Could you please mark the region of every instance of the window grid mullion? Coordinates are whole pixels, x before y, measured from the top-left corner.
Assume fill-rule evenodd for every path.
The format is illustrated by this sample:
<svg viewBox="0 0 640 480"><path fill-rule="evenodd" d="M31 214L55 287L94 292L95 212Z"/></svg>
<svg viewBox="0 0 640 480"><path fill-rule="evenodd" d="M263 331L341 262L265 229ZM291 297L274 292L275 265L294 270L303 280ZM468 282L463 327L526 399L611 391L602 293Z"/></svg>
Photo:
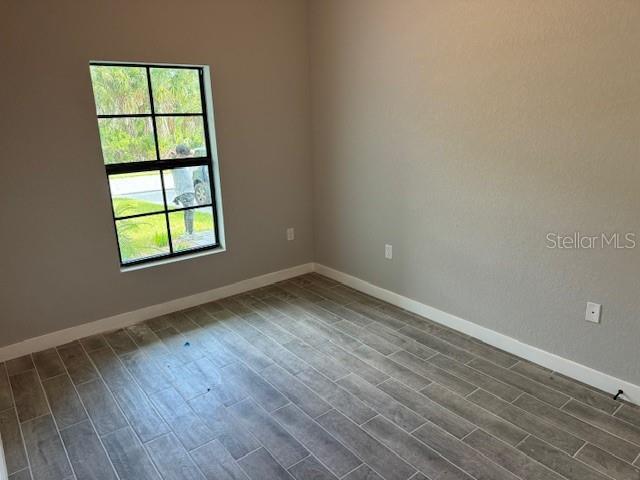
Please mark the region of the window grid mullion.
<svg viewBox="0 0 640 480"><path fill-rule="evenodd" d="M121 114L103 114L97 115L97 119L127 118L143 118L152 117L153 114L157 117L203 117L203 113L178 113L143 113Z"/></svg>
<svg viewBox="0 0 640 480"><path fill-rule="evenodd" d="M212 160L208 157L188 157L179 159L156 160L134 162L107 164L105 168L107 175L113 175L127 173L155 171L164 169L169 170L176 168L206 165Z"/></svg>
<svg viewBox="0 0 640 480"><path fill-rule="evenodd" d="M150 74L150 66L145 66L150 104L151 115L156 154L156 160L160 162L160 157L158 136L152 85ZM174 254L173 243L171 233L169 217L168 212L168 208L164 178L164 169L160 169L160 176L163 199L164 207L164 213L170 254Z"/></svg>
<svg viewBox="0 0 640 480"><path fill-rule="evenodd" d="M114 216L114 220L118 221L122 220L126 220L134 218L142 218L140 217L159 215L164 213L164 210L158 210L156 211L148 212L136 214L121 216ZM177 212L182 212L188 210L196 210L201 208L205 208L214 207L214 203L208 203L204 204L198 204L194 206L183 207L167 210L169 214Z"/></svg>

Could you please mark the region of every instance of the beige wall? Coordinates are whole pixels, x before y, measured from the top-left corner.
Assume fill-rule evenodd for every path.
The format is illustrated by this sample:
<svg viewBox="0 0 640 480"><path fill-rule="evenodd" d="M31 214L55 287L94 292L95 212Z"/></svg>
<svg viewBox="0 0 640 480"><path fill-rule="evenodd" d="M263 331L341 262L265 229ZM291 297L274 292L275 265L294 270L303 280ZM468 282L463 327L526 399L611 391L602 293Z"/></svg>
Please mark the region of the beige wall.
<svg viewBox="0 0 640 480"><path fill-rule="evenodd" d="M0 236L3 257L0 266L0 345L198 292L315 259L323 263L539 347L634 382L640 382L638 296L640 289L640 250L561 251L545 249L547 232L640 232L640 5L637 1L563 0L524 1L504 0L310 0L303 0L180 1L26 1L0 2ZM120 273L87 68L91 59L209 64L212 71L228 252L128 273ZM604 303L603 322L599 327L583 321L586 300ZM383 260L384 243L394 244L394 260ZM296 226L296 242L285 242L284 228ZM309 92L309 57L311 61L311 96Z"/></svg>
<svg viewBox="0 0 640 480"><path fill-rule="evenodd" d="M436 0L320 0L311 2L312 116L314 155L316 260L325 264L544 349L639 384L640 378L640 2L611 0ZM634 251L545 249L547 231L564 233L637 232L639 245ZM603 303L603 318L600 326L583 321L587 300ZM384 243L394 244L394 260L384 261Z"/></svg>
<svg viewBox="0 0 640 480"><path fill-rule="evenodd" d="M307 3L295 0L189 1L92 0L0 1L0 242L2 254L0 265L0 346L38 335L210 289L249 277L312 261L309 129ZM133 272L120 273L105 174L103 168L89 74L88 61L97 60L206 64L211 67L221 172L228 252ZM296 241L287 243L284 230L289 226L296 227Z"/></svg>

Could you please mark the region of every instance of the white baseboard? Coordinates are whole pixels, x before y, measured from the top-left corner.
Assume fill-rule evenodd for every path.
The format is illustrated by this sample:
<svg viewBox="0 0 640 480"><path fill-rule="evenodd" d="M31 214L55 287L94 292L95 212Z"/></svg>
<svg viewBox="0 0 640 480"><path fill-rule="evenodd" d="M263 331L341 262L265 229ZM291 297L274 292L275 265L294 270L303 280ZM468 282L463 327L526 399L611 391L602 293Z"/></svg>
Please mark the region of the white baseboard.
<svg viewBox="0 0 640 480"><path fill-rule="evenodd" d="M361 279L317 263L309 263L255 277L193 295L150 306L36 337L11 345L0 347L0 362L57 346L91 335L125 327L157 316L181 310L264 286L313 271L317 272L370 295L429 319L462 332L496 347L597 388L609 392L615 392L619 389L625 390L624 398L632 403L640 404L640 386L634 384L522 342L513 338L404 296L377 286ZM0 464L0 480L2 470Z"/></svg>
<svg viewBox="0 0 640 480"><path fill-rule="evenodd" d="M150 306L50 333L0 348L0 362L61 345L84 337L125 327L151 318L181 310L254 289L313 271L314 263L308 263L286 269L262 275L189 296Z"/></svg>
<svg viewBox="0 0 640 480"><path fill-rule="evenodd" d="M640 386L634 384L530 345L485 327L396 293L377 286L366 281L323 265L316 263L313 268L317 272L351 287L404 309L469 335L491 345L601 390L615 393L621 388L624 392L623 398L640 406Z"/></svg>

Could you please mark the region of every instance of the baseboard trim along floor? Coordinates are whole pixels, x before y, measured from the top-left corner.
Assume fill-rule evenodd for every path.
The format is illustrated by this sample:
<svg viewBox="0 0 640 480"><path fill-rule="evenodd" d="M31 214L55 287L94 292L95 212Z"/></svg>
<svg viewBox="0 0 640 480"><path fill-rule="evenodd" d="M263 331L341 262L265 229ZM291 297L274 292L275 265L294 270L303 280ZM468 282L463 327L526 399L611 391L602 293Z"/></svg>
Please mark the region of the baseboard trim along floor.
<svg viewBox="0 0 640 480"><path fill-rule="evenodd" d="M411 312L471 336L493 346L601 390L615 393L621 388L625 393L621 398L640 406L640 386L634 384L560 356L522 342L516 339L417 301L383 288L351 275L320 264L316 263L313 271Z"/></svg>
<svg viewBox="0 0 640 480"><path fill-rule="evenodd" d="M243 280L207 291L135 310L50 333L0 348L0 362L61 345L88 336L124 327L165 314L171 313L244 292L311 272L314 267L314 263L307 263Z"/></svg>
<svg viewBox="0 0 640 480"><path fill-rule="evenodd" d="M616 392L620 389L624 390L623 399L640 405L640 386L522 342L516 339L378 286L356 277L318 263L308 263L244 280L197 294L180 298L47 334L0 348L0 362L57 346L91 335L129 326L142 321L237 294L314 271L413 313L422 316L471 336L491 345L584 383L608 392Z"/></svg>

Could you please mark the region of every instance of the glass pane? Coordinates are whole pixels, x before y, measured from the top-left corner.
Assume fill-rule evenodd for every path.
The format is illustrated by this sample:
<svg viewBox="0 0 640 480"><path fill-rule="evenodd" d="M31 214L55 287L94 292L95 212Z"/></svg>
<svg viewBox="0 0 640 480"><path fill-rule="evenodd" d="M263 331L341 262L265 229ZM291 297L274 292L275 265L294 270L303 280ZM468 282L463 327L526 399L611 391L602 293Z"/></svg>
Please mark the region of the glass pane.
<svg viewBox="0 0 640 480"><path fill-rule="evenodd" d="M160 212L164 210L164 205L160 173L159 171L153 171L151 172L145 172L111 175L109 179L113 208L116 217L122 217L148 213Z"/></svg>
<svg viewBox="0 0 640 480"><path fill-rule="evenodd" d="M202 157L206 156L206 152L203 121L202 116L188 116L184 117L157 117L156 121L158 132L158 138L160 154L161 159L167 159L197 157Z"/></svg>
<svg viewBox="0 0 640 480"><path fill-rule="evenodd" d="M174 252L177 252L212 245L216 243L214 227L213 211L211 207L204 207L168 213Z"/></svg>
<svg viewBox="0 0 640 480"><path fill-rule="evenodd" d="M141 114L150 113L150 105L146 72L145 67L103 66L92 65L90 68L96 108L98 115L129 114Z"/></svg>
<svg viewBox="0 0 640 480"><path fill-rule="evenodd" d="M186 167L167 170L163 171L165 188L168 208L172 209L189 207L199 205L211 204L211 195L208 169L206 165L200 166Z"/></svg>
<svg viewBox="0 0 640 480"><path fill-rule="evenodd" d="M150 71L154 101L155 113L202 113L199 77L199 71L195 69L150 68Z"/></svg>
<svg viewBox="0 0 640 480"><path fill-rule="evenodd" d="M154 160L156 159L155 144L151 120L150 118L98 118L104 164L110 164Z"/></svg>
<svg viewBox="0 0 640 480"><path fill-rule="evenodd" d="M122 263L127 263L145 258L168 254L169 252L169 244L166 225L166 219L164 214L151 215L116 221L116 227L121 256Z"/></svg>

